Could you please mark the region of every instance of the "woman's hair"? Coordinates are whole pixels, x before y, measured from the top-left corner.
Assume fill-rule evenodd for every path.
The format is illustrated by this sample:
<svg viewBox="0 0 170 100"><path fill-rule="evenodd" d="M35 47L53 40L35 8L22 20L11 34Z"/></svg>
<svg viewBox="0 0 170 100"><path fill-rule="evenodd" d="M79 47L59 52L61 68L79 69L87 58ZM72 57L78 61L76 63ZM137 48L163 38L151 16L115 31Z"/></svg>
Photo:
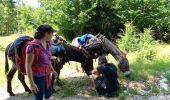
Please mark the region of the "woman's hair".
<svg viewBox="0 0 170 100"><path fill-rule="evenodd" d="M107 63L107 60L105 56L99 56L98 64L100 65L103 64Z"/></svg>
<svg viewBox="0 0 170 100"><path fill-rule="evenodd" d="M40 39L44 37L46 32L50 33L49 34L57 31L55 30L51 27L51 26L47 24L42 24L44 25L40 25L37 29L37 32L35 32L34 37L36 39Z"/></svg>

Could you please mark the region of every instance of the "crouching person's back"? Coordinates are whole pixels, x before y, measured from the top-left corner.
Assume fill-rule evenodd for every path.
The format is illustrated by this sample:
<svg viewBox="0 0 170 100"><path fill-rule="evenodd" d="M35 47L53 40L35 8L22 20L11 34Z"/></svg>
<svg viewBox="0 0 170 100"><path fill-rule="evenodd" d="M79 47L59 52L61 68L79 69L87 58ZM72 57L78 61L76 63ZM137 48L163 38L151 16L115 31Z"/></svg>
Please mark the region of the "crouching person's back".
<svg viewBox="0 0 170 100"><path fill-rule="evenodd" d="M107 63L107 61L105 57L106 56L103 56L99 57L99 65L96 70L95 68L92 72L92 74L94 81L95 86L97 93L99 96L104 95L108 97L111 97L116 94L119 88L119 83L117 79L118 77L117 73L117 69L115 65L112 63Z"/></svg>

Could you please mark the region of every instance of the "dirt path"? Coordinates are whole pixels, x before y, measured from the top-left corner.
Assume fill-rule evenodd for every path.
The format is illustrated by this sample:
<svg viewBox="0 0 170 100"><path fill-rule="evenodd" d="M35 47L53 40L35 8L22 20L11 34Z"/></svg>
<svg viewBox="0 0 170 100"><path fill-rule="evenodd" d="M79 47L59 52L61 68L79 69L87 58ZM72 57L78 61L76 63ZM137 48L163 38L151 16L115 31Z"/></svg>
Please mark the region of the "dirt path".
<svg viewBox="0 0 170 100"><path fill-rule="evenodd" d="M6 85L2 86L4 87L0 87L0 94L1 100L33 100L33 96L31 96L27 94L24 93L24 90L21 85L17 85L13 87L14 89L13 88L14 93L18 94L15 96L10 97L6 91ZM170 100L170 94L162 94L156 95L158 94L152 94L154 95L146 96L139 96L127 97L126 100ZM52 96L53 97L49 100L107 100L109 99L107 99L103 97L91 97L79 96L75 96L69 97L59 98ZM118 98L110 98L109 100L119 100Z"/></svg>
<svg viewBox="0 0 170 100"><path fill-rule="evenodd" d="M0 100L33 100L33 96L29 95L24 93L24 90L21 85L19 86L20 85L13 87L13 92L16 93L16 96L9 96L8 93L7 94L5 87L6 89L6 85L2 86L4 87L0 87L0 95L1 99ZM76 96L70 97L58 98L53 96L49 99L52 100L108 100L106 98L102 97L90 97Z"/></svg>
<svg viewBox="0 0 170 100"><path fill-rule="evenodd" d="M25 91L23 87L19 81L15 76L13 80L17 81L16 82L15 84L15 81L13 85L12 83L12 87L13 91L16 95L17 96L9 96L9 94L7 92L6 87L6 83L4 83L4 85L0 87L0 100L33 100L33 96L31 94L25 93L24 93ZM67 97L60 98L52 96L50 100L106 100L106 98L102 97L91 97L79 96L75 95L77 96ZM66 72L68 73L64 73L64 72L61 74L67 74L67 76L65 75L62 76L68 77L70 74L72 77L81 76L86 76L86 74L82 73L78 73L74 71L69 72L71 73Z"/></svg>
<svg viewBox="0 0 170 100"><path fill-rule="evenodd" d="M24 90L20 82L18 81L16 81L16 79L19 80L16 78L13 79L17 82L14 84L13 85L13 92L18 95L10 97L6 91L6 87L6 83L4 83L5 85L1 86L0 89L0 100L33 100L33 96L29 94L25 93L24 94ZM147 96L140 96L138 95L136 96L124 98L127 100L170 100L170 94L166 93L168 94L154 94ZM52 96L53 97L49 100L107 100L109 99L107 99L103 97L94 97L79 95L74 95L76 96L66 97L60 98ZM77 76L85 76L87 75L83 73L79 73L74 70L70 69L68 69L70 70L66 72L62 72L63 75L61 76L65 76L67 78L71 76L74 77L71 80L75 79ZM119 100L118 97L116 98L110 98L109 100L115 100ZM84 78L86 77L81 77ZM79 78L78 80L80 80ZM86 89L87 91L87 88Z"/></svg>

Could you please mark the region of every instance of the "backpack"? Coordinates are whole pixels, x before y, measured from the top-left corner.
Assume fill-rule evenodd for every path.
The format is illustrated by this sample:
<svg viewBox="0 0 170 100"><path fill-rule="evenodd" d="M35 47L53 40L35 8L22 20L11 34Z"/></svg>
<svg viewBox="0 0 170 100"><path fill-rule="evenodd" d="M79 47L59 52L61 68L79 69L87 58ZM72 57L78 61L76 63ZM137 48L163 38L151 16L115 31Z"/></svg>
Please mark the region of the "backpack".
<svg viewBox="0 0 170 100"><path fill-rule="evenodd" d="M53 43L51 44L52 54L64 54L65 53L65 49L63 45L64 44L57 44Z"/></svg>
<svg viewBox="0 0 170 100"><path fill-rule="evenodd" d="M18 70L19 71L24 75L26 75L25 61L26 59L26 47L29 45L33 45L34 49L34 52L35 56L33 64L34 63L38 60L39 52L40 54L40 49L38 48L38 44L32 41L34 39L28 36L23 36L18 38L14 41L15 48L14 46L15 55L15 59Z"/></svg>

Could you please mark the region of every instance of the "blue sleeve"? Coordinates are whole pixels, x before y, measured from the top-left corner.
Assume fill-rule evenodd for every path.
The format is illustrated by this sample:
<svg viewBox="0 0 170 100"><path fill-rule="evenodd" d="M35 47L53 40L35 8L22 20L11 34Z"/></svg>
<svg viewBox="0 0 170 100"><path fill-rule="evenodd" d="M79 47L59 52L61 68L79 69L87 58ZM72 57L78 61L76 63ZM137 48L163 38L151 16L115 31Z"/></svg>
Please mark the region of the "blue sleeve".
<svg viewBox="0 0 170 100"><path fill-rule="evenodd" d="M81 45L85 44L88 37L88 34L86 34L78 38L78 43Z"/></svg>

